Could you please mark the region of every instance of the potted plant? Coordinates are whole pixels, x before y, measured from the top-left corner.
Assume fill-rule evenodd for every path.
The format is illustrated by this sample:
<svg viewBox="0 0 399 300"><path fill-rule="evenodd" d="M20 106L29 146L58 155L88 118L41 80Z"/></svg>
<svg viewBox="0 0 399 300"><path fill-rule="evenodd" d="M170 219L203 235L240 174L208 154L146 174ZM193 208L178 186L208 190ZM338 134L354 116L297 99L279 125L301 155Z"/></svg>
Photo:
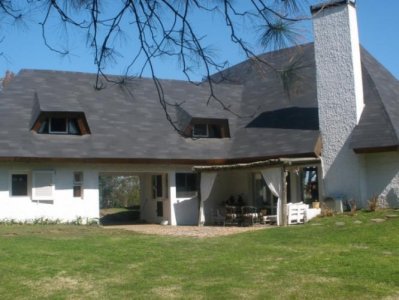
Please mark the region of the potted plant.
<svg viewBox="0 0 399 300"><path fill-rule="evenodd" d="M316 198L312 203L312 208L318 208L316 209L320 208L320 203Z"/></svg>

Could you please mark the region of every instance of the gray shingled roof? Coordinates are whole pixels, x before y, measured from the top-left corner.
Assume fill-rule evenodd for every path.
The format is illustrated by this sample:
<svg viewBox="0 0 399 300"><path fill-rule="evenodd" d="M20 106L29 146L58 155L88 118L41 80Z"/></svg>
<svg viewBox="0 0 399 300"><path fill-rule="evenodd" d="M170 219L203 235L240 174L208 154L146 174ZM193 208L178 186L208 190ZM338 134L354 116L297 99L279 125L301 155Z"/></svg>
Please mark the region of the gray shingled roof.
<svg viewBox="0 0 399 300"><path fill-rule="evenodd" d="M397 79L372 57L364 48L362 52L363 76L365 99L365 108L358 125L353 134L351 142L352 147L359 152L368 150L369 149L386 148L398 149L399 143L399 85Z"/></svg>
<svg viewBox="0 0 399 300"><path fill-rule="evenodd" d="M160 160L188 162L199 161L205 163L247 161L278 157L316 156L315 149L319 139L313 44L308 44L264 55L277 68L282 68L289 60L298 58L300 67L288 94L283 87L281 79L269 68L253 60L248 60L213 76L214 80L229 79L214 85L216 95L234 114L223 109L217 101L210 101L208 106L209 88L206 82L196 86L184 81L170 80L161 80L170 115L178 127L187 126L191 118L228 119L231 137L220 139L193 139L180 136L166 120L152 79L135 79L123 85L108 83L106 88L99 91L93 88L95 75L83 73L34 70L22 70L0 96L0 158L58 158L120 160ZM395 117L399 112L398 82L382 66L363 51L363 62L365 82L366 108L353 139L353 146L366 148L391 145L398 145L399 118ZM90 135L79 136L38 134L29 130L38 114L44 111L77 111L84 112L91 131ZM375 138L369 138L371 132Z"/></svg>

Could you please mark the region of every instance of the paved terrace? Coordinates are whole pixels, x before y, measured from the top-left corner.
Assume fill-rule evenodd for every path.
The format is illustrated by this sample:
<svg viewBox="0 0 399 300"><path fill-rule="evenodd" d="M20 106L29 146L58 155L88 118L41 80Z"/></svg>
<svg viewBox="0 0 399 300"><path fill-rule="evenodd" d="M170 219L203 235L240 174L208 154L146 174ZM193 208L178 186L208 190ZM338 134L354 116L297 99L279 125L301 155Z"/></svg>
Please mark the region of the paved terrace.
<svg viewBox="0 0 399 300"><path fill-rule="evenodd" d="M134 225L115 225L103 226L103 228L108 229L119 229L137 232L138 233L157 235L172 236L186 237L207 238L212 237L225 236L239 233L252 231L275 227L268 225L259 225L244 227L238 227L234 226L230 227L216 226L171 226L167 225L145 224L136 224Z"/></svg>

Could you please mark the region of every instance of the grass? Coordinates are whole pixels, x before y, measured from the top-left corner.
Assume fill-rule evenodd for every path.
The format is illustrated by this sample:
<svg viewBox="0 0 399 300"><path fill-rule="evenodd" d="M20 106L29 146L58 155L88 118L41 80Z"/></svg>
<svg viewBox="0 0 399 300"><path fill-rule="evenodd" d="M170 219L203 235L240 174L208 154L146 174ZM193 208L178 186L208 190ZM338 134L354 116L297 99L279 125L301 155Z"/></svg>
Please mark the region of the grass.
<svg viewBox="0 0 399 300"><path fill-rule="evenodd" d="M393 218L381 223L375 223L369 220L398 212L378 211L373 213L361 212L352 217L343 215L335 217L318 219L306 225L263 230L223 237L203 239L153 236L115 230L107 230L97 227L54 225L0 225L0 299L190 299L399 299L399 218Z"/></svg>

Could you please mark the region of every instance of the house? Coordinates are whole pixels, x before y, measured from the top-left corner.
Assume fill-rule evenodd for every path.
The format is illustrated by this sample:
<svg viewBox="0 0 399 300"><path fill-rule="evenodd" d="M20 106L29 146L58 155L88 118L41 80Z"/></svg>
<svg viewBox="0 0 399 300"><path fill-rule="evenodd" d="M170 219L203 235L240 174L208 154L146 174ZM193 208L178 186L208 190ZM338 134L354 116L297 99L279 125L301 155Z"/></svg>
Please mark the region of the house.
<svg viewBox="0 0 399 300"><path fill-rule="evenodd" d="M86 220L99 218L99 175L139 175L141 188L141 218L151 222L167 221L172 225L207 223L211 224L216 213L227 202L241 202L266 210L268 215L275 216L279 224L285 224L287 202L297 203L330 197L334 199L354 199L359 207L365 207L369 198L377 195L382 206L399 206L399 82L359 44L354 0L335 0L311 8L314 18L315 42L262 55L277 68L284 68L289 60L296 61L296 71L287 87L277 73L255 60L247 60L213 76L215 94L221 102L211 101L208 106L209 86L206 82L197 85L175 80L161 80L166 103L162 107L152 79L138 78L120 85L108 83L105 89L94 90L95 74L36 70L21 70L9 83L0 96L0 219L31 220L42 218L70 221L80 218ZM171 126L165 115L165 109L175 127Z"/></svg>

